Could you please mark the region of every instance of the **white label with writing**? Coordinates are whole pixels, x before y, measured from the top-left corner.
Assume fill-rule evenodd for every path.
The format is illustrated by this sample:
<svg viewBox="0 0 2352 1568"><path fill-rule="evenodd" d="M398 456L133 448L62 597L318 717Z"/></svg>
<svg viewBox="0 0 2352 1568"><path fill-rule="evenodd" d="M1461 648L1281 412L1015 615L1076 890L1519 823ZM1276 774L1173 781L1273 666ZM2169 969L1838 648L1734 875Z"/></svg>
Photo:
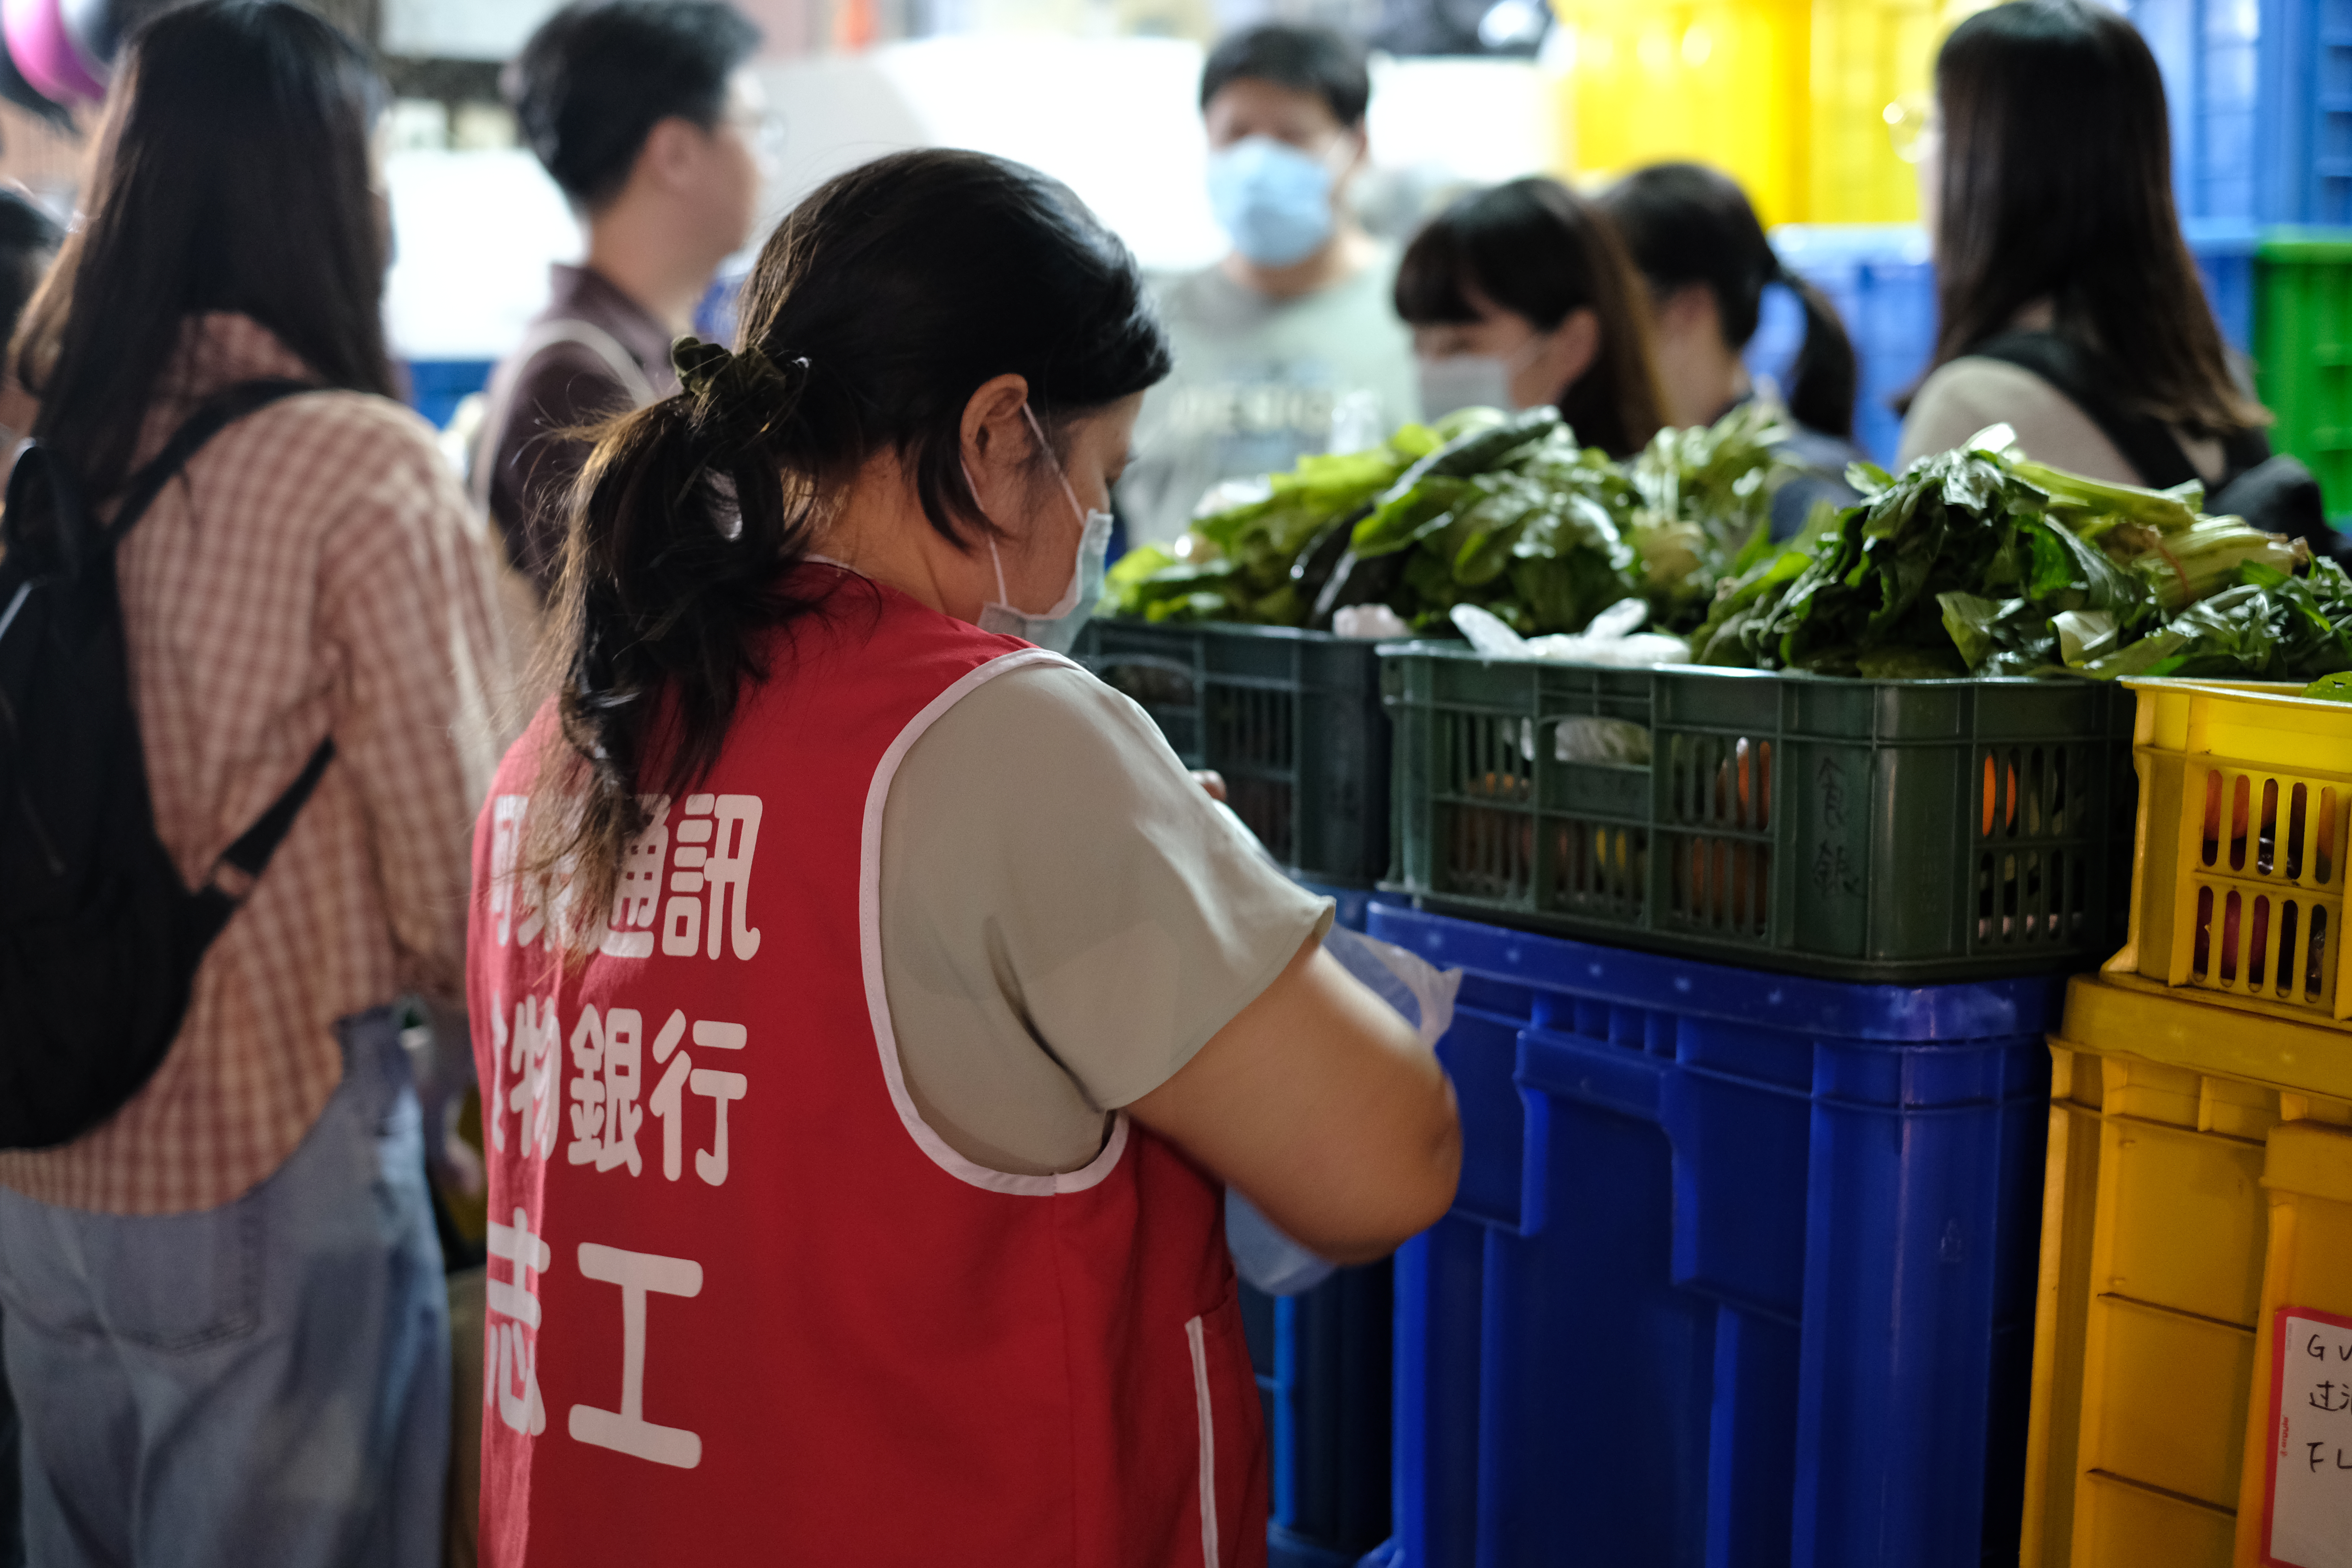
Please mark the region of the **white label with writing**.
<svg viewBox="0 0 2352 1568"><path fill-rule="evenodd" d="M2267 1561L2286 1568L2352 1568L2352 1320L2306 1308L2279 1309L2272 1407L2272 1489L2267 1520Z"/></svg>

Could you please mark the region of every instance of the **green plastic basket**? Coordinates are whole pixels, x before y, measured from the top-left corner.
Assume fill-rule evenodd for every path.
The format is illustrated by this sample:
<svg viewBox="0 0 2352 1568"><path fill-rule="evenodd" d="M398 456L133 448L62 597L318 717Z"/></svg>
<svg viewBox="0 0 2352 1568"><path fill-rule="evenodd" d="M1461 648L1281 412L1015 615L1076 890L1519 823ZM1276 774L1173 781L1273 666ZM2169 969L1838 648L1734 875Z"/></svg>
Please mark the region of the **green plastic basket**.
<svg viewBox="0 0 2352 1568"><path fill-rule="evenodd" d="M2301 458L2319 480L2331 519L2352 517L2352 230L2287 230L2267 233L2258 253L2254 345L2261 400L2278 418L2271 434L2274 448Z"/></svg>
<svg viewBox="0 0 2352 1568"><path fill-rule="evenodd" d="M1845 980L1908 984L2094 968L2122 943L2127 921L2134 809L2131 694L2103 684L2027 680L1874 681L1690 668L1621 669L1493 659L1424 644L1381 649L1383 687L1395 727L1396 863L1383 887L1433 909L1496 922Z"/></svg>
<svg viewBox="0 0 2352 1568"><path fill-rule="evenodd" d="M1293 875L1321 883L1368 888L1388 867L1389 850L1390 723L1383 708L1376 644L1315 632L1227 624L1159 625L1134 620L1101 619L1089 623L1073 653L1080 662L1144 707L1188 767L1214 769L1224 776L1234 809Z"/></svg>

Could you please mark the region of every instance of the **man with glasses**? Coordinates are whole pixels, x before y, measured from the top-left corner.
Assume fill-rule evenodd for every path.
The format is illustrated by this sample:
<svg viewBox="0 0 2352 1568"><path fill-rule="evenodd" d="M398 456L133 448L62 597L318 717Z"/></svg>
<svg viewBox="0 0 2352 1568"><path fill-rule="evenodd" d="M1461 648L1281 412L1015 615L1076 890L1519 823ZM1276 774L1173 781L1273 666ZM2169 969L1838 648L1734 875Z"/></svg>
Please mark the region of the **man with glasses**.
<svg viewBox="0 0 2352 1568"><path fill-rule="evenodd" d="M760 40L757 28L724 0L577 0L543 23L509 68L503 84L525 140L581 216L588 241L584 264L552 268L551 300L493 376L471 478L478 501L487 505L512 563L545 595L561 565L563 498L587 451L571 433L675 390L667 353L672 338L688 331L721 262L747 244L755 222L772 122L749 61Z"/></svg>
<svg viewBox="0 0 2352 1568"><path fill-rule="evenodd" d="M1176 357L1174 374L1150 394L1136 435L1137 456L1118 497L1131 544L1166 544L1181 535L1203 495L1221 483L1287 468L1306 454L1365 448L1419 414L1409 335L1391 305L1396 256L1360 227L1348 206L1348 188L1366 166L1370 79L1361 47L1327 28L1268 25L1230 37L1211 52L1201 84L1212 205L1234 247L1216 266L1164 282L1159 295Z"/></svg>

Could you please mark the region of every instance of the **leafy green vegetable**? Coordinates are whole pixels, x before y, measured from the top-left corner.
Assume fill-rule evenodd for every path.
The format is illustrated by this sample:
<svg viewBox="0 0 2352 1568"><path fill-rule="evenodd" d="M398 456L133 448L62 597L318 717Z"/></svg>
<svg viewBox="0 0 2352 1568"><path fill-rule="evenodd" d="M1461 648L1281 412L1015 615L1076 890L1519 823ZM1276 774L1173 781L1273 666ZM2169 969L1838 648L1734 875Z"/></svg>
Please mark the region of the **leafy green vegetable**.
<svg viewBox="0 0 2352 1568"><path fill-rule="evenodd" d="M1737 580L1725 590L1697 641L1701 659L1841 674L1931 672L1997 675L2140 673L2194 666L2234 669L2334 658L2319 627L2335 626L2312 603L2333 591L2288 575L2305 559L2302 548L2231 518L2199 518L2200 487L2158 491L2091 480L2027 461L2011 450L2006 426L1995 426L1964 447L1916 462L1898 477L1862 464L1848 472L1865 501L1838 517L1801 571L1783 564ZM2232 586L2258 577L2272 600L2258 605Z"/></svg>
<svg viewBox="0 0 2352 1568"><path fill-rule="evenodd" d="M2315 560L2306 576L2294 577L2260 562L2249 561L2240 567L2241 584L2194 605L2138 642L2092 662L2084 672L2101 678L2179 675L2273 680L2305 680L2352 668L2352 581L2332 559Z"/></svg>
<svg viewBox="0 0 2352 1568"><path fill-rule="evenodd" d="M1736 574L1729 565L1750 542L1769 535L1772 495L1794 470L1781 447L1792 431L1776 405L1754 399L1737 407L1711 426L1663 429L1624 468L1636 500L1623 531L1643 563L1643 587L1658 625L1681 627L1704 619L1719 581Z"/></svg>

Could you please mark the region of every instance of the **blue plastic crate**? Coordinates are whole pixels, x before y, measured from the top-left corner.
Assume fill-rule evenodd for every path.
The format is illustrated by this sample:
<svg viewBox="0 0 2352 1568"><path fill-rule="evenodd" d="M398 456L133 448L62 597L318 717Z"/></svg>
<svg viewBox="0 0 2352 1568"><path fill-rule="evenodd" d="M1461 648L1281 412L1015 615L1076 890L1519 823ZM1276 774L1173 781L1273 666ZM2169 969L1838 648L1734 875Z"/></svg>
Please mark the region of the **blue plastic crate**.
<svg viewBox="0 0 2352 1568"><path fill-rule="evenodd" d="M1906 225L1782 226L1771 237L1785 267L1811 281L1832 300L1854 343L1861 371L1854 426L1855 442L1876 461L1892 466L1899 443L1901 419L1891 404L1922 374L1933 352L1937 315L1934 270L1924 230ZM1749 363L1785 363L1792 357L1802 321L1779 313L1750 343Z"/></svg>
<svg viewBox="0 0 2352 1568"><path fill-rule="evenodd" d="M2172 129L2176 190L2182 213L2191 217L2278 223L2336 224L2352 222L2352 0L2122 0L2121 7L2146 37L2164 75Z"/></svg>
<svg viewBox="0 0 2352 1568"><path fill-rule="evenodd" d="M1412 1568L1492 1568L1526 1563L1960 1568L2013 1549L2021 1516L2048 1066L2042 1033L2056 1022L2062 992L2047 979L1903 988L1797 979L1550 939L1383 905L1371 913L1371 933L1465 972L1462 1020L1440 1047L1463 1106L1465 1175L1454 1213L1397 1256L1394 1563Z"/></svg>
<svg viewBox="0 0 2352 1568"><path fill-rule="evenodd" d="M1855 346L1861 371L1854 439L1874 459L1891 468L1899 446L1901 421L1892 403L1918 382L1934 352L1938 315L1935 272L1924 231L1915 226L1785 226L1773 231L1772 241L1785 266L1819 287L1836 307ZM2249 220L2199 218L2183 226L2212 308L2228 343L2242 353L2251 351L2259 228ZM1801 312L1769 306L1745 356L1752 373L1784 378L1803 335Z"/></svg>
<svg viewBox="0 0 2352 1568"><path fill-rule="evenodd" d="M467 396L485 388L495 362L417 360L406 362L410 405L437 428L446 426L458 404Z"/></svg>

